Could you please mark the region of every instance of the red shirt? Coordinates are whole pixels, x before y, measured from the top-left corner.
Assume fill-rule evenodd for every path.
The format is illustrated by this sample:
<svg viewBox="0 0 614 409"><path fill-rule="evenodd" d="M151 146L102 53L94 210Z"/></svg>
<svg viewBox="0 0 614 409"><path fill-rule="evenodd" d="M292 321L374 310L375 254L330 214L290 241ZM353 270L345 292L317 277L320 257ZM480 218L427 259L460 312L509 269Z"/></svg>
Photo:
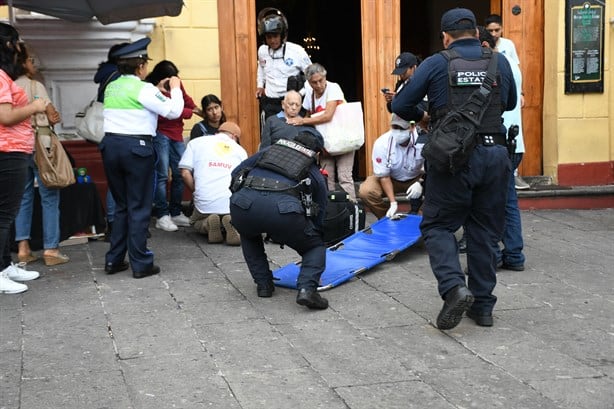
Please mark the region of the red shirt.
<svg viewBox="0 0 614 409"><path fill-rule="evenodd" d="M21 122L11 126L4 126L0 124L0 152L20 152L32 154L34 145L34 133L31 124L31 118L29 116ZM26 106L29 102L26 92L13 81L3 70L0 70L0 104L8 103L17 108Z"/></svg>
<svg viewBox="0 0 614 409"><path fill-rule="evenodd" d="M163 134L173 141L183 141L184 119L190 119L193 114L193 110L196 106L193 100L186 92L181 82L180 86L183 94L184 104L184 108L180 117L176 119L168 119L158 115L158 120L157 131ZM168 98L171 94L165 91L164 93Z"/></svg>

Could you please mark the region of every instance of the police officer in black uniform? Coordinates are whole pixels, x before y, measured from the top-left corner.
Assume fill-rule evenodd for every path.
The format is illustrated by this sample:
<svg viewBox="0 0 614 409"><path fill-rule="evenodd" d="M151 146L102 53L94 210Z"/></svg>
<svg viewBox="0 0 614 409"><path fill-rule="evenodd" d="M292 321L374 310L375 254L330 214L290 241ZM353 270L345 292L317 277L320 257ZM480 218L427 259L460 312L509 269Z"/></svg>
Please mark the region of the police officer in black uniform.
<svg viewBox="0 0 614 409"><path fill-rule="evenodd" d="M323 241L323 226L327 197L327 185L316 163L317 155L323 148L323 140L310 132L301 132L292 140L282 139L245 160L232 171L230 210L233 225L241 235L241 245L244 257L257 288L257 296L262 297L271 297L274 290L273 278L264 248L263 233L267 234L274 242L286 245L298 252L302 260L297 282L298 292L296 302L311 309L326 309L329 302L316 291L325 266L326 245Z"/></svg>
<svg viewBox="0 0 614 409"><path fill-rule="evenodd" d="M516 104L516 90L510 66L505 58L498 58L496 83L493 87L492 97L476 136L478 142L463 170L455 174L439 171L426 162L427 175L421 228L433 272L438 282L438 290L445 303L436 320L437 328L450 329L458 325L464 312L480 326L493 326L492 311L497 299L493 292L496 282L495 268L496 258L493 244L501 237L504 226L507 183L510 177L511 167L501 117L502 111L513 109ZM407 115L427 95L432 126L436 128L437 122L449 109L463 102L476 86L455 86L459 83L468 82L476 77L483 78L487 68L490 54L483 54L477 35L475 15L469 9L455 8L444 13L441 20L441 28L444 47L455 51L460 55L449 68L448 60L440 53L427 58L417 69L411 82L396 95L392 102L392 111L408 120ZM467 258L468 270L468 284L460 263L457 243L454 234L463 223L467 232L468 248Z"/></svg>

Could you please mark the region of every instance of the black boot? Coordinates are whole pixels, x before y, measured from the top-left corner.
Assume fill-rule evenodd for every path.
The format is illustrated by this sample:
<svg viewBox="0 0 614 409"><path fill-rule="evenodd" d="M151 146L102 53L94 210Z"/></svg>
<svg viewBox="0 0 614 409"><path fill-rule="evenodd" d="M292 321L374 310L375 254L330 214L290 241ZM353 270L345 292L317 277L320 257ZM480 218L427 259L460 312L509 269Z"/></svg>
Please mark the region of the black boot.
<svg viewBox="0 0 614 409"><path fill-rule="evenodd" d="M315 290L311 290L303 288L298 291L296 302L301 305L305 306L311 309L319 309L323 310L328 308L328 302L326 298L321 297L319 293Z"/></svg>

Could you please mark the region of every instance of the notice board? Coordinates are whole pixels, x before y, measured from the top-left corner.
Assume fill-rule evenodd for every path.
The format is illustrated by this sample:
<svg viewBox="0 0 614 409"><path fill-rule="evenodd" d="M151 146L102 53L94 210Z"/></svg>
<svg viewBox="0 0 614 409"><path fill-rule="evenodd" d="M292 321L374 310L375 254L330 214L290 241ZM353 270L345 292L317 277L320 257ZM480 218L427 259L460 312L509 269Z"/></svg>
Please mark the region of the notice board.
<svg viewBox="0 0 614 409"><path fill-rule="evenodd" d="M566 34L565 51L565 93L588 93L592 92L603 93L604 89L603 67L604 57L604 33L605 1L593 0L566 0L566 19L565 30Z"/></svg>

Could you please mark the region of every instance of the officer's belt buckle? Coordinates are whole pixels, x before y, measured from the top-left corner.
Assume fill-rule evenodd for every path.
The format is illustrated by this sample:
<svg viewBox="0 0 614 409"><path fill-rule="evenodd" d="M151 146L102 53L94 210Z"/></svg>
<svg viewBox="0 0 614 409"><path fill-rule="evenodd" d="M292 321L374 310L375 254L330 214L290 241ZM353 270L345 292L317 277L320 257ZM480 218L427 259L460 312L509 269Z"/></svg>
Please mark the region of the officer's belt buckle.
<svg viewBox="0 0 614 409"><path fill-rule="evenodd" d="M495 145L494 137L491 135L482 135L482 144L486 146L491 146Z"/></svg>

